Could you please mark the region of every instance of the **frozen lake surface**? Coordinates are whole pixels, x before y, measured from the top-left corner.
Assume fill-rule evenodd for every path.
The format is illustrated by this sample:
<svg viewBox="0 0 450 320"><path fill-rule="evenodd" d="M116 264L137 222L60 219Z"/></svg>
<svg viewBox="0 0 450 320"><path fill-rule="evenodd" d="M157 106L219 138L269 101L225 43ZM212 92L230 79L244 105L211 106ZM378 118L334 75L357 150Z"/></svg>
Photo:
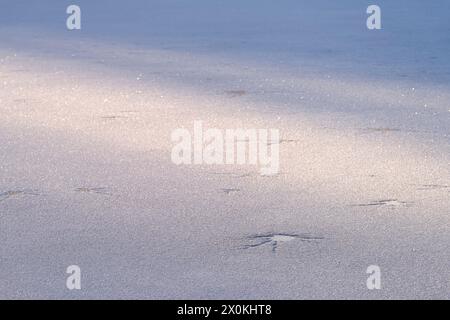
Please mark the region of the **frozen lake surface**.
<svg viewBox="0 0 450 320"><path fill-rule="evenodd" d="M65 26L67 1L0 1L0 275L0 298L292 299L339 299L448 298L450 287L450 29L448 1L376 1L382 11L382 30L366 29L368 1L255 1L182 0L76 1L82 12L82 30L68 31ZM179 127L191 128L197 119L209 128L276 128L280 130L280 174L262 177L255 166L177 166L171 162L171 132ZM67 266L80 265L83 289L71 291L66 288ZM368 290L366 268L375 264L381 268L382 290Z"/></svg>

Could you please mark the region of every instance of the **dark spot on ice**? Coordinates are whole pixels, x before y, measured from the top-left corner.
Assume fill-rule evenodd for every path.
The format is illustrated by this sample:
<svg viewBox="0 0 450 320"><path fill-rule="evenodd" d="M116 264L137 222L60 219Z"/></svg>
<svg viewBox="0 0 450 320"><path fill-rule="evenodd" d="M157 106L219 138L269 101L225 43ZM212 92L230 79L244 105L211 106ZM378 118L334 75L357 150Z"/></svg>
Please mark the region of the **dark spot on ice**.
<svg viewBox="0 0 450 320"><path fill-rule="evenodd" d="M229 91L225 91L225 95L226 94L231 97L234 98L234 97L238 97L243 96L247 94L247 91L243 90L227 90Z"/></svg>
<svg viewBox="0 0 450 320"><path fill-rule="evenodd" d="M0 202L10 198L19 196L26 195L37 196L41 194L37 191L35 190L25 189L23 190L9 190L5 192L0 193Z"/></svg>
<svg viewBox="0 0 450 320"><path fill-rule="evenodd" d="M282 243L288 242L296 240L304 242L315 242L320 241L325 238L321 236L315 236L308 234L281 233L267 233L265 234L258 234L249 236L245 238L249 243L243 246L242 249L248 249L266 245L272 247L272 251L275 252L279 245Z"/></svg>
<svg viewBox="0 0 450 320"><path fill-rule="evenodd" d="M266 178L271 178L280 177L284 175L285 176L289 174L286 172L280 171L280 172L272 174L259 174L259 177Z"/></svg>
<svg viewBox="0 0 450 320"><path fill-rule="evenodd" d="M228 176L235 178L244 178L254 176L257 174L255 173L243 173L225 172L210 172L209 174L215 175L219 175Z"/></svg>
<svg viewBox="0 0 450 320"><path fill-rule="evenodd" d="M123 119L128 117L122 116L102 116L101 118L105 120L110 120Z"/></svg>
<svg viewBox="0 0 450 320"><path fill-rule="evenodd" d="M396 199L382 199L384 200L380 200L372 201L368 203L358 204L353 206L362 207L375 207L386 206L391 208L398 207L408 207L412 205L413 204L412 202L400 201Z"/></svg>
<svg viewBox="0 0 450 320"><path fill-rule="evenodd" d="M77 188L73 191L83 193L92 193L96 194L109 195L111 194L109 190L107 188L101 187L93 187L95 188L87 187L79 187L81 188Z"/></svg>
<svg viewBox="0 0 450 320"><path fill-rule="evenodd" d="M281 139L278 141L270 141L267 143L268 145L277 144L291 143L295 143L299 141L298 139Z"/></svg>

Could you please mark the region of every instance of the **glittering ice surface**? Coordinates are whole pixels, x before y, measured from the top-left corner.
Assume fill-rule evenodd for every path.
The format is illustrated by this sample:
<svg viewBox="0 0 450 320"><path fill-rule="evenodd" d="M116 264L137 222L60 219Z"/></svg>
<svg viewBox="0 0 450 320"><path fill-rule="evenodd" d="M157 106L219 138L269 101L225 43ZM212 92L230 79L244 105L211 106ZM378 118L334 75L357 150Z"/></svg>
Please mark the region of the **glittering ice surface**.
<svg viewBox="0 0 450 320"><path fill-rule="evenodd" d="M369 31L366 27L366 9L369 1L171 0L77 0L82 12L82 30L65 30L67 1L0 1L0 298L266 298L270 299L325 298L447 298L450 291L450 141L450 1L376 1L382 11L382 30ZM276 128L280 130L280 174L263 178L255 166L175 166L170 159L172 130L192 127L195 120L202 120L206 128ZM82 290L70 291L65 288L68 265L79 265L82 272ZM366 268L378 264L382 273L382 290L366 290Z"/></svg>

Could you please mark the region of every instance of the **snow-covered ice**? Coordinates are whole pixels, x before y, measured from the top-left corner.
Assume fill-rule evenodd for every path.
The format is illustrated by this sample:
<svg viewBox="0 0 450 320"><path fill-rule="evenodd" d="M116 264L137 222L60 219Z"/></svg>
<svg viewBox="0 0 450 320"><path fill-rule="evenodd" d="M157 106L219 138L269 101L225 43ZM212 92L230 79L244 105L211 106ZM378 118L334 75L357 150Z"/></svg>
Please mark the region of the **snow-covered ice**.
<svg viewBox="0 0 450 320"><path fill-rule="evenodd" d="M174 298L278 299L327 298L343 299L448 298L450 287L450 116L450 1L376 0L382 11L382 30L369 31L366 27L368 1L172 0L76 0L82 11L82 30L66 31L66 8L72 1L40 1L0 0L0 298ZM280 132L280 174L263 178L254 166L176 166L170 160L172 130L191 127L196 119L213 128L278 128ZM82 272L82 290L66 289L67 266L79 265ZM382 290L368 290L366 268L371 265L381 266Z"/></svg>

